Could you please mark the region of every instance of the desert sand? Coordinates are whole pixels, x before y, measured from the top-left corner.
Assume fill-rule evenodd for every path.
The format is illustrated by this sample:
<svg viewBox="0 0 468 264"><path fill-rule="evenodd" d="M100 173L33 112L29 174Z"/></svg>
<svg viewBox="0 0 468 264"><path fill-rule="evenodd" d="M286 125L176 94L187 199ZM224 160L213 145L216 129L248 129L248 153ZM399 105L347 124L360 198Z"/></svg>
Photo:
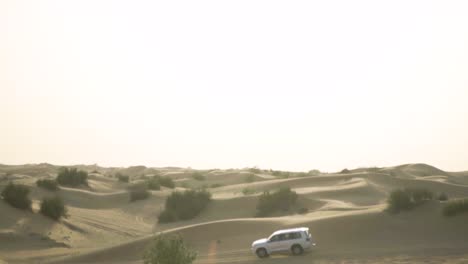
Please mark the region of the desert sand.
<svg viewBox="0 0 468 264"><path fill-rule="evenodd" d="M68 217L57 222L51 220L37 213L41 197L52 196L51 192L36 187L35 182L38 178L54 178L58 167L47 164L15 166L0 165L0 190L10 181L30 186L34 213L18 210L0 200L0 263L142 263L142 253L154 235L160 232L179 233L198 253L197 264L227 263L446 263L468 263L468 214L449 218L441 215L442 202L430 201L413 210L394 215L384 212L389 191L404 187L417 187L426 188L436 193L445 192L451 198L468 197L468 172L447 172L425 164L412 164L383 168L355 169L346 174L330 173L312 176L292 175L287 178L275 177L266 172L254 173L248 170L215 170L204 172L206 179L200 182L192 178L190 169L174 168L149 169L141 166L123 169L92 166L78 166L90 172L88 188L61 188L58 192L68 207ZM111 176L119 170L132 176L132 181L138 181L142 174L150 175L155 172L173 178L179 190L204 186L212 193L213 202L195 219L167 224L157 224L157 217L163 208L165 199L173 191L163 187L161 191L153 191L149 199L130 203L127 188L130 183L124 183ZM259 259L249 251L252 241L267 236L279 228L305 226L309 227L317 246L302 256L274 255L266 259ZM264 191L276 189L287 185L299 194L299 204L309 209L308 213L284 215L265 218L255 218L257 196ZM253 174L250 181L246 183L246 177ZM247 188L251 191L247 195L242 192Z"/></svg>

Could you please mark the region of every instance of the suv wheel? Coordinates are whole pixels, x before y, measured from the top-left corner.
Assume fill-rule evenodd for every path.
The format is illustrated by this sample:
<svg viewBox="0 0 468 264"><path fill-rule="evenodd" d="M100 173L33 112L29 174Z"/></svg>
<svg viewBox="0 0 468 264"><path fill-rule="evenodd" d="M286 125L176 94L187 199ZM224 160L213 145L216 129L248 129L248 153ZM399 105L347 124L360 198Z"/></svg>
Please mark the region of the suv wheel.
<svg viewBox="0 0 468 264"><path fill-rule="evenodd" d="M257 250L256 253L259 258L264 258L268 256L268 254L266 250L267 249L261 248Z"/></svg>
<svg viewBox="0 0 468 264"><path fill-rule="evenodd" d="M296 245L292 246L291 250L294 255L301 255L303 252L303 248L299 245Z"/></svg>

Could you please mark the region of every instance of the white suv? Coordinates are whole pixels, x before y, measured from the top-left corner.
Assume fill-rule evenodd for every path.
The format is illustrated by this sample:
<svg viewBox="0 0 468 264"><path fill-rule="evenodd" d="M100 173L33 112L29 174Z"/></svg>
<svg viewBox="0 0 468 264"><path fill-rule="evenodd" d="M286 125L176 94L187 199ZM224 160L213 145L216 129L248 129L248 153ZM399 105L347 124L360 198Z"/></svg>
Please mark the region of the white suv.
<svg viewBox="0 0 468 264"><path fill-rule="evenodd" d="M270 235L270 237L257 240L252 243L251 249L253 253L257 254L258 257L263 258L268 256L269 254L277 252L291 252L295 255L301 255L305 249L306 251L317 244L312 243L312 239L309 233L309 228L303 227L290 229L279 230Z"/></svg>

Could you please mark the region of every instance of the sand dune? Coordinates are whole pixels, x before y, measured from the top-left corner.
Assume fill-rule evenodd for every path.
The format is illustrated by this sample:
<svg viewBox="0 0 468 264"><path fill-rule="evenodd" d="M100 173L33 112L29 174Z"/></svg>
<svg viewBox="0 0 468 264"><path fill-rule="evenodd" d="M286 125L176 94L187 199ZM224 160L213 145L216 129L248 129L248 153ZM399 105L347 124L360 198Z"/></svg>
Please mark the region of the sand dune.
<svg viewBox="0 0 468 264"><path fill-rule="evenodd" d="M440 205L436 203L428 204L414 212L405 215L391 216L378 210L368 211L360 213L337 213L326 216L317 216L303 217L301 221L293 221L289 218L263 219L251 219L213 222L167 231L180 233L201 255L196 263L256 263L260 261L249 252L249 245L254 239L266 236L276 229L300 225L310 227L315 239L319 244L315 250L303 257L299 258L301 262L293 263L307 263L306 261L343 257L377 256L382 255L422 253L428 250L437 249L442 250L447 248L454 252L463 252L468 244L466 237L468 233L468 228L465 223L466 219L445 219L438 212ZM92 252L74 258L60 259L60 263L95 263L119 261L133 262L138 261L146 244L152 239L149 237L118 246Z"/></svg>
<svg viewBox="0 0 468 264"><path fill-rule="evenodd" d="M445 176L449 174L448 173L437 168L426 164L406 164L408 165L404 165L398 166L398 168L410 175L422 177L436 175L441 175Z"/></svg>
<svg viewBox="0 0 468 264"><path fill-rule="evenodd" d="M160 170L160 174L173 178L179 184L186 182L195 187L217 185L208 189L213 195L213 200L203 212L194 219L167 224L157 224L157 217L172 190L152 191L150 199L129 203L128 184L99 173L90 173L89 188L62 188L56 193L63 198L69 209L69 217L59 222L54 222L39 214L15 209L0 201L0 262L19 263L141 263L142 252L155 233L161 232L178 233L199 253L196 264L225 263L307 263L334 263L348 260L354 263L423 263L430 260L445 259L462 262L468 259L467 248L468 227L465 216L446 218L441 215L441 202L429 202L410 212L394 215L383 212L388 193L397 188L409 187L426 188L436 193L443 192L454 198L468 197L468 173L446 172L425 164L408 164L389 168L356 169L346 174L332 174L281 179L271 175L255 174L245 171L229 171L215 170L207 172L204 181L193 180L192 171L178 168ZM317 248L312 252L300 257L290 257L286 255L273 256L267 260L259 260L248 250L252 241L269 235L273 230L295 226L309 226L318 244ZM286 186L299 193L298 205L309 210L306 214L285 213L266 218L255 218L257 195ZM39 173L23 174L34 170L34 165L11 167L1 165L0 170L17 171L21 173L4 175L0 179L0 189L10 181L29 185L32 189L33 209L37 212L40 199L56 194L36 187L35 182L38 177L52 177L56 167L39 165ZM135 175L144 172L154 173L154 169L138 166L126 171ZM104 172L118 170L96 167L92 168Z"/></svg>
<svg viewBox="0 0 468 264"><path fill-rule="evenodd" d="M468 190L468 186L447 182L433 181L432 178L427 179L423 178L417 178L411 179L394 177L389 175L381 174L375 174L368 177L369 181L384 188L388 190L392 190L392 189L409 187L416 188L426 188L432 191L437 192L444 192L454 197L466 197Z"/></svg>

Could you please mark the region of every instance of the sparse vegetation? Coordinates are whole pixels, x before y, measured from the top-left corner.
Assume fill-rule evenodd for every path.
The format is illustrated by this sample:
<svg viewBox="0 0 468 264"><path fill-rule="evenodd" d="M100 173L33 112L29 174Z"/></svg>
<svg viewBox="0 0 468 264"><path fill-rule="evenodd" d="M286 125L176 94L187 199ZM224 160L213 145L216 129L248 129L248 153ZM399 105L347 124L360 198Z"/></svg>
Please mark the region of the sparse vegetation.
<svg viewBox="0 0 468 264"><path fill-rule="evenodd" d="M397 213L403 210L408 210L412 208L412 204L410 194L407 192L403 190L396 190L391 192L390 196L388 199L388 205L387 210L392 213Z"/></svg>
<svg viewBox="0 0 468 264"><path fill-rule="evenodd" d="M218 183L214 183L216 184L213 184L209 187L213 188L216 188L224 186L225 185Z"/></svg>
<svg viewBox="0 0 468 264"><path fill-rule="evenodd" d="M175 184L173 180L169 177L153 176L146 181L148 189L155 190L160 190L161 186L162 186L173 189L174 187L175 189Z"/></svg>
<svg viewBox="0 0 468 264"><path fill-rule="evenodd" d="M132 202L140 200L148 199L150 195L150 193L144 188L140 188L138 189L130 190L129 195L130 193L130 202Z"/></svg>
<svg viewBox="0 0 468 264"><path fill-rule="evenodd" d="M59 189L58 184L56 180L46 179L40 179L36 181L36 185L41 188L51 191L56 191Z"/></svg>
<svg viewBox="0 0 468 264"><path fill-rule="evenodd" d="M468 199L457 199L459 200L454 200L447 202L444 206L442 211L443 215L448 216L454 216L459 214L466 213L468 212Z"/></svg>
<svg viewBox="0 0 468 264"><path fill-rule="evenodd" d="M251 195L256 193L257 191L255 189L249 188L245 187L247 188L243 188L242 191L242 193L245 195Z"/></svg>
<svg viewBox="0 0 468 264"><path fill-rule="evenodd" d="M388 204L387 211L391 213L399 213L400 211L409 210L419 205L423 202L428 200L432 200L434 196L432 192L426 189L407 188L405 189L401 189L392 191L388 199Z"/></svg>
<svg viewBox="0 0 468 264"><path fill-rule="evenodd" d="M252 167L254 168L249 168L248 171L252 173L258 174L262 172L262 170L256 167Z"/></svg>
<svg viewBox="0 0 468 264"><path fill-rule="evenodd" d="M320 175L321 172L319 170L313 169L315 170L310 170L308 173L309 176L316 176Z"/></svg>
<svg viewBox="0 0 468 264"><path fill-rule="evenodd" d="M161 223L166 223L173 222L177 221L177 216L175 212L176 211L170 210L165 210L161 212L158 217L158 222Z"/></svg>
<svg viewBox="0 0 468 264"><path fill-rule="evenodd" d="M189 248L185 243L182 238L178 235L168 235L163 234L156 236L146 250L143 257L145 264L191 264L195 260L197 255L196 252Z"/></svg>
<svg viewBox="0 0 468 264"><path fill-rule="evenodd" d="M296 192L292 191L289 187L284 187L272 193L267 191L260 195L257 205L257 212L256 217L263 217L268 216L275 212L280 211L289 211L292 207L292 206L296 204L298 196Z"/></svg>
<svg viewBox="0 0 468 264"><path fill-rule="evenodd" d="M250 183L254 182L255 180L255 176L252 174L250 174L245 177L245 182Z"/></svg>
<svg viewBox="0 0 468 264"><path fill-rule="evenodd" d="M412 202L417 205L424 201L429 200L433 200L434 196L434 194L430 191L426 189L416 188L410 188L405 190L410 193L412 198Z"/></svg>
<svg viewBox="0 0 468 264"><path fill-rule="evenodd" d="M156 176L154 177L158 177L160 185L168 188L172 188L171 189L175 188L175 184L173 180L169 177L160 176L162 177L160 177Z"/></svg>
<svg viewBox="0 0 468 264"><path fill-rule="evenodd" d="M75 168L61 168L59 172L56 181L57 179L58 184L65 186L76 187L83 185L88 186L88 173L85 171L79 170Z"/></svg>
<svg viewBox="0 0 468 264"><path fill-rule="evenodd" d="M445 193L440 193L437 198L439 201L447 201L449 199L447 194Z"/></svg>
<svg viewBox="0 0 468 264"><path fill-rule="evenodd" d="M59 220L62 217L66 216L67 209L66 208L61 198L57 196L56 197L50 198L44 198L41 203L40 212L42 214L55 220Z"/></svg>
<svg viewBox="0 0 468 264"><path fill-rule="evenodd" d="M291 175L291 173L286 171L278 171L272 170L270 171L271 175L272 175L276 177L283 178L289 178Z"/></svg>
<svg viewBox="0 0 468 264"><path fill-rule="evenodd" d="M161 189L161 185L159 180L157 179L159 178L154 177L147 180L147 188L151 190L159 190Z"/></svg>
<svg viewBox="0 0 468 264"><path fill-rule="evenodd" d="M197 216L207 205L211 200L211 194L205 190L187 190L189 191L179 192L177 191L172 193L167 199L165 203L165 210L159 215L158 219L160 223L165 223L172 222L180 220L186 220L191 219Z"/></svg>
<svg viewBox="0 0 468 264"><path fill-rule="evenodd" d="M344 169L339 173L344 174L348 174L352 172L348 169L346 168Z"/></svg>
<svg viewBox="0 0 468 264"><path fill-rule="evenodd" d="M117 179L121 182L128 183L130 181L130 177L128 175L120 174L122 173L117 173L116 175Z"/></svg>
<svg viewBox="0 0 468 264"><path fill-rule="evenodd" d="M192 178L193 178L198 181L202 181L206 180L206 177L200 172L193 172L192 174Z"/></svg>
<svg viewBox="0 0 468 264"><path fill-rule="evenodd" d="M298 209L298 213L301 214L305 214L309 212L309 209L304 207L300 207L302 208Z"/></svg>
<svg viewBox="0 0 468 264"><path fill-rule="evenodd" d="M12 206L19 209L27 210L31 210L31 206L32 202L30 198L28 196L30 192L30 190L27 186L19 184L14 184L10 182L3 190L1 194L1 195L6 202Z"/></svg>

